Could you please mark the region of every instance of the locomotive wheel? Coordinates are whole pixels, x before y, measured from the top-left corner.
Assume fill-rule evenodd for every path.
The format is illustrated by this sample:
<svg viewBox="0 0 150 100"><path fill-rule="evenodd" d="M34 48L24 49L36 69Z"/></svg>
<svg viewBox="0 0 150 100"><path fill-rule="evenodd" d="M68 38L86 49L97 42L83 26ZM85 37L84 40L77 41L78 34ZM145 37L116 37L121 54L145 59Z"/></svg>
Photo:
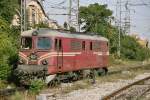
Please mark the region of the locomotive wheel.
<svg viewBox="0 0 150 100"><path fill-rule="evenodd" d="M83 70L83 75L82 73L83 76L81 77L86 78L90 78L91 72L91 70Z"/></svg>
<svg viewBox="0 0 150 100"><path fill-rule="evenodd" d="M107 74L107 69L105 68L102 68L98 69L98 74L99 76L103 76Z"/></svg>
<svg viewBox="0 0 150 100"><path fill-rule="evenodd" d="M59 78L56 78L54 79L48 83L49 88L50 87L54 87L60 84L60 82Z"/></svg>
<svg viewBox="0 0 150 100"><path fill-rule="evenodd" d="M97 70L95 69L94 68L93 72L95 76L95 77L99 76L99 74Z"/></svg>
<svg viewBox="0 0 150 100"><path fill-rule="evenodd" d="M72 79L73 81L77 81L79 78L78 74L74 72L73 78Z"/></svg>

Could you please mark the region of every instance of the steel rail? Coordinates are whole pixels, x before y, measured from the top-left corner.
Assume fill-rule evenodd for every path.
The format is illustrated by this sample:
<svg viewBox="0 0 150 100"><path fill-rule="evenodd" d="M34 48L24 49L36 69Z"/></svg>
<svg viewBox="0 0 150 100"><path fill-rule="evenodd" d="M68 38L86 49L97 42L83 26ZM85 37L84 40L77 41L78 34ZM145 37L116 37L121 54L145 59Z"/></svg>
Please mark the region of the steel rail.
<svg viewBox="0 0 150 100"><path fill-rule="evenodd" d="M146 66L150 66L150 64L146 64L144 65L138 65L133 67L129 67L122 70L121 68L121 70L109 71L108 71L107 75L110 75L120 73L123 71L128 71L135 70L143 68L150 68Z"/></svg>
<svg viewBox="0 0 150 100"><path fill-rule="evenodd" d="M121 93L123 91L128 89L133 86L145 81L150 79L150 76L149 76L145 78L134 82L119 89L108 95L103 97L102 100L109 100L114 97Z"/></svg>
<svg viewBox="0 0 150 100"><path fill-rule="evenodd" d="M18 88L14 88L8 89L0 89L0 97L2 97L9 96L15 94L15 92L20 91L18 92L25 91L25 88L21 87Z"/></svg>

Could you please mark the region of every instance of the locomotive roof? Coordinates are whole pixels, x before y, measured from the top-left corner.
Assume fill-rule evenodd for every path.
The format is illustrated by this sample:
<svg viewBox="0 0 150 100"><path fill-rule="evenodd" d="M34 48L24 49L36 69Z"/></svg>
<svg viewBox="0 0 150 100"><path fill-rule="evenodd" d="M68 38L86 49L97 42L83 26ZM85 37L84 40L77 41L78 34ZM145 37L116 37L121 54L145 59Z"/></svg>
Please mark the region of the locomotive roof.
<svg viewBox="0 0 150 100"><path fill-rule="evenodd" d="M47 36L59 37L74 38L83 39L98 40L104 41L108 41L108 39L104 37L96 35L89 35L85 34L71 33L63 31L49 29L43 28L39 28L41 29L34 29L22 32L21 36L28 36L26 37L31 36L32 36L34 32L37 32L38 36L45 36L49 37Z"/></svg>

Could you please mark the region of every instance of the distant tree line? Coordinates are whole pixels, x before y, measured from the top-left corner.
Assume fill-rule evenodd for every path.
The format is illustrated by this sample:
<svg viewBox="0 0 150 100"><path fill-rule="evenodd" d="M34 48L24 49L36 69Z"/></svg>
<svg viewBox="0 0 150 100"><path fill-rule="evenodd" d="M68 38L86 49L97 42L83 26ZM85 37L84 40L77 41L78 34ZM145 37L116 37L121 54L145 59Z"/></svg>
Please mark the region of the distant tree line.
<svg viewBox="0 0 150 100"><path fill-rule="evenodd" d="M82 30L88 33L89 32L94 32L98 34L96 35L100 35L105 37L109 39L110 45L110 51L111 55L114 55L116 59L117 58L118 42L119 41L118 38L119 33L118 31L118 27L111 25L111 21L115 19L114 18L112 15L113 13L109 8L108 10L107 5L100 5L97 3L93 4L88 5L90 6L84 6L80 7L80 24ZM141 60L141 61L149 58L150 56L150 50L147 48L141 46L134 37L132 37L124 33L124 32L122 29L121 36L121 57L122 59L126 59Z"/></svg>

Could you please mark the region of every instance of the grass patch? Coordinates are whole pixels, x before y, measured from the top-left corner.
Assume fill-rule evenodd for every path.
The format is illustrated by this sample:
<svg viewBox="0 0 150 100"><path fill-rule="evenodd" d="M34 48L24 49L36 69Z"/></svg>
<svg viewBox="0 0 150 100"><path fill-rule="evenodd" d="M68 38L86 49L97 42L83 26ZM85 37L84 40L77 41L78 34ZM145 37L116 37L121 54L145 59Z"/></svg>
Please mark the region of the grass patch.
<svg viewBox="0 0 150 100"><path fill-rule="evenodd" d="M46 86L43 80L33 80L31 83L30 88L29 86L29 91L32 93L38 94L42 89Z"/></svg>
<svg viewBox="0 0 150 100"><path fill-rule="evenodd" d="M141 74L145 73L150 72L150 65L144 65L143 67L142 62L130 61L128 62L130 63L126 62L120 62L123 64L109 67L110 71L120 70L120 72L119 73L109 74L105 76L97 77L96 78L96 84L101 84L107 82L115 82L121 79L124 80L132 79L136 76L140 74ZM88 89L91 88L92 84L91 86L91 80L87 78L88 79L85 79L71 83L70 83L71 85L67 84L69 85L64 84L67 86L62 87L61 85L57 87L51 88L45 88L45 90L49 90L50 91L45 93L53 93L57 95L58 94L66 94L76 90L84 89ZM8 100L35 100L36 96L37 95L30 92L25 93L25 92L23 93L17 93L12 97ZM33 87L31 88L34 92L34 90L37 91L42 90L38 88L44 87L43 86L41 82L33 82ZM136 66L138 65L141 65L141 67L138 67L134 69L128 70L126 70ZM44 90L43 91L44 93Z"/></svg>
<svg viewBox="0 0 150 100"><path fill-rule="evenodd" d="M7 87L8 83L6 81L0 80L0 89L5 89Z"/></svg>
<svg viewBox="0 0 150 100"><path fill-rule="evenodd" d="M24 100L24 97L21 93L17 92L16 91L15 95L11 96L11 98L9 99L14 100Z"/></svg>
<svg viewBox="0 0 150 100"><path fill-rule="evenodd" d="M27 91L23 92L16 92L15 95L11 96L8 100L36 100L36 95L34 94L32 94Z"/></svg>
<svg viewBox="0 0 150 100"><path fill-rule="evenodd" d="M95 78L98 80L98 83L113 82L118 81L120 79L125 79L123 80L132 79L136 76L140 74L147 73L149 73L150 71L150 65L144 65L146 66L142 66L134 69L127 70L123 70L119 72L121 73L112 74L100 77Z"/></svg>
<svg viewBox="0 0 150 100"><path fill-rule="evenodd" d="M90 85L88 81L87 82L87 78L86 80L80 81L73 83L73 85L71 86L62 88L61 91L62 94L66 94L75 90L84 89L88 89Z"/></svg>
<svg viewBox="0 0 150 100"><path fill-rule="evenodd" d="M113 66L110 68L115 69L111 71L115 71L120 70L118 74L118 71L117 73L109 74L105 76L96 77L96 84L100 84L108 82L115 82L121 79L124 80L132 79L138 75L141 74L146 73L150 71L150 67L149 67L150 65L144 65L143 67L142 62L138 62L134 61L133 63L133 61L129 61L129 65L128 63L125 63L119 66L115 66L115 67ZM65 83L65 87L59 86L52 89L53 88L48 89L51 90L51 93L60 94L66 94L76 90L85 89L93 88L90 86L92 86L91 83L91 79L85 78L87 79L83 79L76 82L71 83L71 85L68 84L67 86ZM141 63L141 67L137 67L135 66L140 65ZM135 67L137 68L134 68Z"/></svg>

